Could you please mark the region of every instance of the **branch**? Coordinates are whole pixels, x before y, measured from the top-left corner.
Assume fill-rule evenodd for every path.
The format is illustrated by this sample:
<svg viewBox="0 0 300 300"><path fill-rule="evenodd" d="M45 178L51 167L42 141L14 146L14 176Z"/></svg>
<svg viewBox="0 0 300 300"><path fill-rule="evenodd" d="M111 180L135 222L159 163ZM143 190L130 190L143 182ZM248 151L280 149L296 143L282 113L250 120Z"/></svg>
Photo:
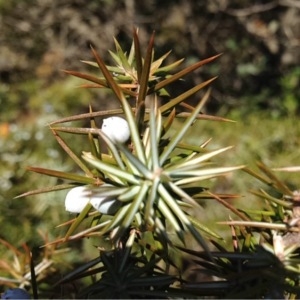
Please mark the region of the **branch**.
<svg viewBox="0 0 300 300"><path fill-rule="evenodd" d="M292 7L300 8L300 2L297 0L280 0L279 3L279 5L285 6Z"/></svg>
<svg viewBox="0 0 300 300"><path fill-rule="evenodd" d="M250 15L267 11L271 10L278 6L278 1L274 1L266 4L260 4L254 5L250 7L242 9L228 9L224 10L224 12L230 15L238 17L245 17ZM293 1L291 0L284 0L281 2L289 1Z"/></svg>

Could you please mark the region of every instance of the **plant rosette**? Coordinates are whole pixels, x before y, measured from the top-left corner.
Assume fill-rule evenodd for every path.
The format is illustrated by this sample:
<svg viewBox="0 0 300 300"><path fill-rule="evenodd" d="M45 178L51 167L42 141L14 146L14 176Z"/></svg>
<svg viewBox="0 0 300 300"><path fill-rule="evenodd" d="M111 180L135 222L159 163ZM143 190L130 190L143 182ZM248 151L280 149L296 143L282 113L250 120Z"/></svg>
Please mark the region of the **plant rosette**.
<svg viewBox="0 0 300 300"><path fill-rule="evenodd" d="M65 200L65 207L66 211L73 213L80 213L86 206L89 203L98 211L103 214L109 215L113 215L118 209L121 205L121 202L115 199L112 199L106 196L103 196L103 188L108 187L113 187L109 184L104 184L99 187L87 186L79 186L71 189L67 194Z"/></svg>
<svg viewBox="0 0 300 300"><path fill-rule="evenodd" d="M124 143L130 138L130 130L128 124L128 123L124 118L114 116L104 119L103 122L101 129L113 142Z"/></svg>

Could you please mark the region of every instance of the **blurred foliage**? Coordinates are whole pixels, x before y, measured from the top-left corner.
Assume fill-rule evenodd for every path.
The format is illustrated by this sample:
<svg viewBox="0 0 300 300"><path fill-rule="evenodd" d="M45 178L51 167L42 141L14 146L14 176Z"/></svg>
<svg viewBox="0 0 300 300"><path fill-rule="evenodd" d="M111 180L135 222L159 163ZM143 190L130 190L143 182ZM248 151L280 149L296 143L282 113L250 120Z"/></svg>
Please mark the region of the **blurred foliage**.
<svg viewBox="0 0 300 300"><path fill-rule="evenodd" d="M2 82L10 85L38 78L49 84L62 78L59 70L65 68L73 69L84 68L79 64L80 59L90 59L82 55L92 44L108 59L107 49L112 49L112 37L117 37L121 44L129 46L133 26L138 26L142 37L140 42L144 45L153 29L157 30L156 43L161 55L172 49L169 60L174 61L186 57L186 66L202 57L209 57L217 53L225 53L217 66L208 66L193 77L188 79L180 86L176 86L178 93L188 86L192 86L207 76L219 74L221 78L214 86L213 97L208 109L216 111L221 109L226 112L230 109L237 108L248 112L254 109L271 109L275 115L285 115L292 111L299 112L299 94L295 86L283 84L289 78L297 76L300 59L299 48L300 9L298 1L238 1L227 0L203 2L194 0L162 1L155 0L145 3L128 0L120 1L98 0L86 2L82 0L65 0L54 3L50 0L42 1L13 0L0 2L1 42L0 77ZM297 101L286 100L292 90ZM24 105L25 100L19 104Z"/></svg>
<svg viewBox="0 0 300 300"><path fill-rule="evenodd" d="M95 45L106 60L110 60L107 50L113 47L113 36L117 37L120 43L129 49L131 32L134 24L140 28L141 43L145 44L152 30L156 29L156 47L161 55L172 49L167 61L172 62L185 57L184 67L202 58L224 52L217 64L208 65L171 88L177 94L215 75L219 75L219 79L213 84L212 99L204 110L209 113L213 112L238 121L220 126L201 120L202 127L195 125L187 137L188 141L213 138L214 146L220 147L235 145L234 150L227 153L222 158L229 164L247 164L252 168L257 160L262 160L271 167L276 167L299 164L299 129L298 122L300 105L299 80L300 45L299 38L300 7L298 1L270 1L265 3L246 1L215 1L203 2L194 0L186 1L151 1L147 2L98 0L86 2L82 0L47 1L29 0L0 0L0 154L1 158L0 177L1 237L18 247L26 241L31 248L42 244L43 240L36 232L37 228L49 233L51 240L62 229L53 227L66 218L62 201L66 192L38 195L31 199L13 200L15 196L29 189L58 184L59 180L28 174L25 167L42 163L43 167L52 168L54 163L61 171L70 172L75 171L72 163L66 154L57 147L55 139L48 136L47 124L63 116L86 112L90 102L96 110L111 108L112 96L108 91L89 91L73 88L80 84L80 80L65 76L61 70L66 68L94 72L94 68L79 62L83 59L92 60L88 55L89 45ZM240 192L244 197L230 202L242 209L260 204L255 195L244 196L247 190L261 187L262 183L241 172L238 176L227 176L211 182L213 190L220 193L229 191ZM215 225L215 219L228 219L228 211L217 204L210 202L200 216L222 236L228 236L227 227ZM78 244L78 255L72 250L69 259L76 264L83 252L87 261L96 253L84 244ZM293 172L280 175L292 190L299 188L299 181ZM7 248L1 246L0 253L9 256ZM72 141L74 147L80 149L81 142ZM192 103L199 99L192 99Z"/></svg>

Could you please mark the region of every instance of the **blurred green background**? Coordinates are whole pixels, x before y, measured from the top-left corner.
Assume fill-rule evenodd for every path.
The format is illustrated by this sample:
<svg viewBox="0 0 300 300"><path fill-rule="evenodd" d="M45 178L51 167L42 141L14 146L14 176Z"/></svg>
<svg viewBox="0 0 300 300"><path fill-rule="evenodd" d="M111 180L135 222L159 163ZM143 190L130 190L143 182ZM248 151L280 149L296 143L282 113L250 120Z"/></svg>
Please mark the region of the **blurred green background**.
<svg viewBox="0 0 300 300"><path fill-rule="evenodd" d="M33 166L68 171L77 171L72 162L62 150L46 125L59 118L87 112L90 103L95 111L105 109L117 104L106 91L77 89L82 81L65 75L61 70L94 71L79 60L93 60L89 46L93 45L107 62L111 61L107 50L114 50L113 36L117 38L124 49L130 48L133 26L138 27L141 40L145 50L150 35L154 29L156 33L156 58L172 49L168 62L185 57L184 66L219 53L224 53L217 61L197 70L193 76L188 76L169 93L175 96L194 85L216 75L220 76L213 84L211 99L204 112L232 119L237 123L225 123L198 121L187 138L198 143L212 137L211 148L235 145L234 149L218 158L222 166L244 164L255 167L255 161L261 160L271 167L280 167L300 164L300 128L299 124L300 104L300 1L280 1L220 0L210 1L188 0L160 1L64 0L60 1L46 0L0 0L0 174L0 216L1 232L0 237L17 246L25 242L32 246L42 244L37 229L48 233L51 240L59 234L61 229L55 229L56 225L68 220L69 216L64 210L64 192L45 194L19 199L13 197L27 191L59 183L56 179L26 172L26 166ZM235 202L238 207L257 205L247 190L258 187L258 182L240 171L226 177L206 183L217 192L240 193L243 197ZM208 203L208 221L214 222L229 217L227 212L214 203ZM299 174L279 174L293 188L299 188ZM69 139L72 146L79 153L84 150L82 140Z"/></svg>

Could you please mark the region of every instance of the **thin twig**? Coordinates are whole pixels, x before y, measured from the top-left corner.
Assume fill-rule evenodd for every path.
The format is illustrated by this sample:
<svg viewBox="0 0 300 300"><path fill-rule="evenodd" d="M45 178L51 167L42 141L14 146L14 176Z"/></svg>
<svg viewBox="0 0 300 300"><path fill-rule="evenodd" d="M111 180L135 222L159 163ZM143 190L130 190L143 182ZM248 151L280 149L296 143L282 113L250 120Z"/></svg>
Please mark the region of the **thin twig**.
<svg viewBox="0 0 300 300"><path fill-rule="evenodd" d="M271 10L278 6L278 1L274 1L266 4L261 4L253 5L253 6L241 9L228 9L224 10L224 12L230 15L238 17L245 17L250 15L259 13Z"/></svg>

